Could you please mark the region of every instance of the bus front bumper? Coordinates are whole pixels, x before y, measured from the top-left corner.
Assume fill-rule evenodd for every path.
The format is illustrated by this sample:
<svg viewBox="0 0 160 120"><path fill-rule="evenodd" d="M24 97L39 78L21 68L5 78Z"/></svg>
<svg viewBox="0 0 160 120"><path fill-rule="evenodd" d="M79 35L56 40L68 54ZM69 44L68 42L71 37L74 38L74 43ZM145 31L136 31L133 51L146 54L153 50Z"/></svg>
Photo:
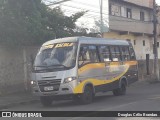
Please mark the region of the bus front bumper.
<svg viewBox="0 0 160 120"><path fill-rule="evenodd" d="M41 87L37 85L37 86L32 87L32 91L33 95L40 96L61 96L65 95L63 96L68 95L74 95L73 88L69 85L64 84L60 85L61 86L57 89L59 90L53 90L55 89L51 90L45 91L43 86L43 88L39 88ZM54 89L54 86L53 87Z"/></svg>

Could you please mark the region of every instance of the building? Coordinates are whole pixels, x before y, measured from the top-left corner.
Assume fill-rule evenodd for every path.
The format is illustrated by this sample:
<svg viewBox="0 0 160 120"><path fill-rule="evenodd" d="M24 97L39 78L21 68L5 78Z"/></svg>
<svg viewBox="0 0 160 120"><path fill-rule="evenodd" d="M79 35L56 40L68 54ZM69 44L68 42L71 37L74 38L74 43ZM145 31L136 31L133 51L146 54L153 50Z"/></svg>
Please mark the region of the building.
<svg viewBox="0 0 160 120"><path fill-rule="evenodd" d="M107 32L103 33L103 37L106 38L124 39L125 40L131 41L135 50L137 57L137 59L141 60L145 60L146 58L146 54L149 54L151 60L152 59L154 58L153 51L153 22L152 24L153 16L153 0L109 0L109 32ZM160 41L160 36L157 43L158 45L158 51L160 51L159 43ZM158 32L159 36L160 34L159 30ZM160 52L159 54L159 59L160 57Z"/></svg>

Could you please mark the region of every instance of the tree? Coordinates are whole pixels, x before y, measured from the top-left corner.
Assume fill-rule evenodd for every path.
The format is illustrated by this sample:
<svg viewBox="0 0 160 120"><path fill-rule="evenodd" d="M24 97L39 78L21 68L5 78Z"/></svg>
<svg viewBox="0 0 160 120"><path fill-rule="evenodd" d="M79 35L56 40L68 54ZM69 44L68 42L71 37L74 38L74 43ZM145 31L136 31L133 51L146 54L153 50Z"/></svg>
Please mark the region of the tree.
<svg viewBox="0 0 160 120"><path fill-rule="evenodd" d="M76 28L76 24L75 23L77 20L79 18L85 14L85 12L80 12L76 13L69 17L67 16L65 16L60 7L57 7L53 9L48 9L48 23L49 29L55 33L56 37L56 38L70 36L74 36L74 32L75 34L74 29Z"/></svg>
<svg viewBox="0 0 160 120"><path fill-rule="evenodd" d="M41 2L41 0L1 0L0 3L0 42L1 44L12 45L29 45L40 44L50 39L54 39L56 37L60 37L73 36L74 34L73 28L74 29L75 28L75 24L76 20L84 14L84 12L80 12L68 17L64 15L60 8L56 8L52 9L47 7L44 3Z"/></svg>

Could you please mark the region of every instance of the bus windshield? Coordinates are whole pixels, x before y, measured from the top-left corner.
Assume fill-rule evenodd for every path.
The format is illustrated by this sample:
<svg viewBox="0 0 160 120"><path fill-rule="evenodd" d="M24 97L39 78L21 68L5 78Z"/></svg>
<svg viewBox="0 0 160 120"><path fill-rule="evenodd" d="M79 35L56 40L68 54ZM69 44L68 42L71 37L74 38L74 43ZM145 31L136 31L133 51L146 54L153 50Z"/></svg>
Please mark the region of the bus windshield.
<svg viewBox="0 0 160 120"><path fill-rule="evenodd" d="M55 71L56 70L64 70L74 67L76 62L76 58L77 44L75 43L55 43L57 44L52 44L44 46L43 45L36 57L34 65L34 70L38 71L45 70Z"/></svg>

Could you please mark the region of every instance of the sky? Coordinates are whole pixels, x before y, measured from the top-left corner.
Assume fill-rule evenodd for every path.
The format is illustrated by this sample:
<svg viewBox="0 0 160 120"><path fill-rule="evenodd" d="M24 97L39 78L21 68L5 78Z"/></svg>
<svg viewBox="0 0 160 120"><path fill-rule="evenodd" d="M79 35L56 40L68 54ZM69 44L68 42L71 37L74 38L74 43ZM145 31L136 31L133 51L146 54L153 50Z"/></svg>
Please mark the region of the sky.
<svg viewBox="0 0 160 120"><path fill-rule="evenodd" d="M78 20L76 24L82 28L89 28L89 32L96 32L94 33L100 32L100 27L97 27L97 24L95 24L95 20L98 24L101 23L96 21L100 21L100 0L70 0L72 1L65 2L61 4L58 5L62 8L62 9L67 16L68 14L68 16L77 12L83 11L87 11L84 16L79 19ZM108 0L103 0L103 15L102 13L103 19L103 25L104 23L103 31L107 32L108 30L109 25L108 21L109 17L108 18L109 14L108 11L109 13L108 7L106 7L108 4Z"/></svg>
<svg viewBox="0 0 160 120"><path fill-rule="evenodd" d="M159 6L160 4L160 0L156 0L156 2Z"/></svg>
<svg viewBox="0 0 160 120"><path fill-rule="evenodd" d="M61 4L59 4L62 9L67 16L68 16L77 12L83 11L87 11L84 16L79 19L78 20L76 24L82 28L90 28L88 29L93 30L92 32L100 32L100 27L96 27L95 21L100 21L100 5L99 1L101 0L70 0L72 1L65 2ZM104 29L104 28L108 28L109 27L108 22L109 21L108 18L108 8L106 8L108 0L103 0L103 5L106 7L103 7L103 15L102 13L103 18L104 22L103 20L104 25L103 31L107 32L108 29ZM160 4L160 0L156 0L156 2L159 6ZM59 0L45 0L48 1L61 1ZM92 31L88 31L90 32Z"/></svg>

